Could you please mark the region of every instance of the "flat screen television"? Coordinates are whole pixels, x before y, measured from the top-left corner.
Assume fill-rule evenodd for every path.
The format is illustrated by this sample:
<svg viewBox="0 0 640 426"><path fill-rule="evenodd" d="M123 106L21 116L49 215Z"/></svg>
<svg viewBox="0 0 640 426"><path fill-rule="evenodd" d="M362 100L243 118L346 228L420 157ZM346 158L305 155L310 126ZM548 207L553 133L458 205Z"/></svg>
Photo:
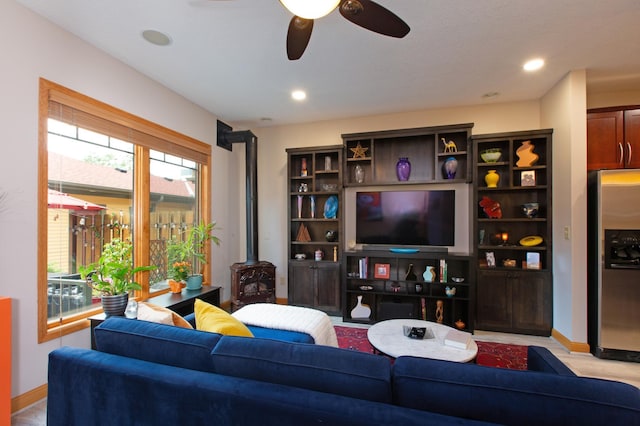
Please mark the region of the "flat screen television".
<svg viewBox="0 0 640 426"><path fill-rule="evenodd" d="M455 190L416 190L412 191L392 191L356 192L356 240L358 244L387 246L394 247L414 247L419 246L430 247L453 246L455 241Z"/></svg>

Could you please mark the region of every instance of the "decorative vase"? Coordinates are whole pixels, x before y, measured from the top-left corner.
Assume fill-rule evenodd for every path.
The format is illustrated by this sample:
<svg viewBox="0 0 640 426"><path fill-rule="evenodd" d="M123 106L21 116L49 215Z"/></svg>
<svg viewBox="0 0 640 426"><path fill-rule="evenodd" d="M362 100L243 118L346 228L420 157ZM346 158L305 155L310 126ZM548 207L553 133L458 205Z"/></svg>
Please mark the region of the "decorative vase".
<svg viewBox="0 0 640 426"><path fill-rule="evenodd" d="M357 303L355 307L351 311L351 319L369 319L371 312L371 308L367 305L362 303L363 295L357 295Z"/></svg>
<svg viewBox="0 0 640 426"><path fill-rule="evenodd" d="M443 165L444 177L447 179L453 179L455 178L458 165L458 160L454 157L448 157L445 161Z"/></svg>
<svg viewBox="0 0 640 426"><path fill-rule="evenodd" d="M434 282L435 278L435 267L431 266L427 266L425 272L423 273L423 277L426 283L427 282Z"/></svg>
<svg viewBox="0 0 640 426"><path fill-rule="evenodd" d="M199 274L195 275L192 275L188 277L187 278L186 290L196 290L202 288L203 276Z"/></svg>
<svg viewBox="0 0 640 426"><path fill-rule="evenodd" d="M124 314L126 318L133 319L137 319L138 309L138 304L136 300L129 300L127 304Z"/></svg>
<svg viewBox="0 0 640 426"><path fill-rule="evenodd" d="M129 295L128 293L124 293L117 295L105 295L101 297L103 309L106 316L123 316L128 303Z"/></svg>
<svg viewBox="0 0 640 426"><path fill-rule="evenodd" d="M520 158L516 163L516 167L529 167L533 165L538 161L539 157L536 153L532 152L536 147L529 141L523 141L520 147L516 151L516 155Z"/></svg>
<svg viewBox="0 0 640 426"><path fill-rule="evenodd" d="M413 264L409 264L405 276L405 281L416 281L417 279L417 277L413 270Z"/></svg>
<svg viewBox="0 0 640 426"><path fill-rule="evenodd" d="M407 157L400 157L396 165L396 174L399 181L408 181L411 173L411 164Z"/></svg>
<svg viewBox="0 0 640 426"><path fill-rule="evenodd" d="M311 195L310 198L310 216L311 218L315 218L316 203L316 199L315 195Z"/></svg>
<svg viewBox="0 0 640 426"><path fill-rule="evenodd" d="M489 170L485 176L485 181L487 185L487 187L492 188L493 188L497 187L500 177L496 170Z"/></svg>
<svg viewBox="0 0 640 426"><path fill-rule="evenodd" d="M354 177L356 182L359 183L363 183L364 181L364 171L361 165L357 164L354 168Z"/></svg>
<svg viewBox="0 0 640 426"><path fill-rule="evenodd" d="M335 230L329 230L325 232L325 237L328 242L332 242L336 241L337 237L337 231Z"/></svg>
<svg viewBox="0 0 640 426"><path fill-rule="evenodd" d="M303 201L303 197L302 195L298 195L297 198L297 204L298 214L298 218L302 218L302 211Z"/></svg>

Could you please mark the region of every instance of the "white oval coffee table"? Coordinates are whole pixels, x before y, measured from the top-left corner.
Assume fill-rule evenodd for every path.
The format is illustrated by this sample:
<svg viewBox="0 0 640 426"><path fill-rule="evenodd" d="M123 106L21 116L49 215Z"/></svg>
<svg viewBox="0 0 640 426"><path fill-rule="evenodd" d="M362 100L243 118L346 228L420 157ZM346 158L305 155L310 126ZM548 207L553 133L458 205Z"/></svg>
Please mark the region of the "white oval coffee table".
<svg viewBox="0 0 640 426"><path fill-rule="evenodd" d="M452 328L438 323L411 319L394 319L379 322L370 327L367 334L368 339L374 348L383 353L395 358L402 356L412 356L459 362L469 362L477 356L478 346L472 338L467 349L460 349L443 344L445 337ZM404 325L412 327L426 327L431 329L435 337L431 339L413 339L405 336L403 330Z"/></svg>

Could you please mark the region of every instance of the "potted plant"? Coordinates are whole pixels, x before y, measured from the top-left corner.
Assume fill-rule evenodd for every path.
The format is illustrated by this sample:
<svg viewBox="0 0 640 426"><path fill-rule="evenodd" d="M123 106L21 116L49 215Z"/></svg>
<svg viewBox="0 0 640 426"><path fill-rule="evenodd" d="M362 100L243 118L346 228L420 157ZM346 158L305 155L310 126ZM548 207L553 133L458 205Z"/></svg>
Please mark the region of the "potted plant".
<svg viewBox="0 0 640 426"><path fill-rule="evenodd" d="M114 239L104 245L99 261L79 268L82 278L87 280L87 284L94 290L100 293L104 311L107 316L114 315L123 315L128 301L130 290L141 290L141 285L134 281L134 276L137 272L154 270L157 266L133 266L132 245L130 240Z"/></svg>
<svg viewBox="0 0 640 426"><path fill-rule="evenodd" d="M207 224L203 223L196 225L189 230L184 241L174 240L170 240L167 249L168 259L175 277L175 265L181 263L189 264L186 268L190 270L194 262L198 262L202 268L207 264L207 259L205 253L206 244L210 241L219 246L221 240L212 233L216 229L216 222L212 222ZM202 284L202 273L195 274L191 270L186 279L186 289L193 290L201 288Z"/></svg>
<svg viewBox="0 0 640 426"><path fill-rule="evenodd" d="M172 293L180 293L183 287L185 286L191 270L191 263L187 261L173 261L175 262L170 262L171 266L169 273L169 286Z"/></svg>

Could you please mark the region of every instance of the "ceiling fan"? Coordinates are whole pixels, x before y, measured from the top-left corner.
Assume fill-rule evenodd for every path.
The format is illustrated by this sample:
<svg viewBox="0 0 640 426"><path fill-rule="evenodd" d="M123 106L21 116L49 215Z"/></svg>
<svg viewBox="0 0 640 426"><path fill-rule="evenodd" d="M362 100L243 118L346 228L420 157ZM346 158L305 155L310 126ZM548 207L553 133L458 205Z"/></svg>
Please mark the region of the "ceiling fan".
<svg viewBox="0 0 640 426"><path fill-rule="evenodd" d="M310 39L315 19L325 16L337 7L342 16L353 23L376 33L397 38L402 38L409 33L410 27L400 18L392 12L371 0L279 0L294 15L288 27L286 48L288 59L293 60L299 59L305 51Z"/></svg>

